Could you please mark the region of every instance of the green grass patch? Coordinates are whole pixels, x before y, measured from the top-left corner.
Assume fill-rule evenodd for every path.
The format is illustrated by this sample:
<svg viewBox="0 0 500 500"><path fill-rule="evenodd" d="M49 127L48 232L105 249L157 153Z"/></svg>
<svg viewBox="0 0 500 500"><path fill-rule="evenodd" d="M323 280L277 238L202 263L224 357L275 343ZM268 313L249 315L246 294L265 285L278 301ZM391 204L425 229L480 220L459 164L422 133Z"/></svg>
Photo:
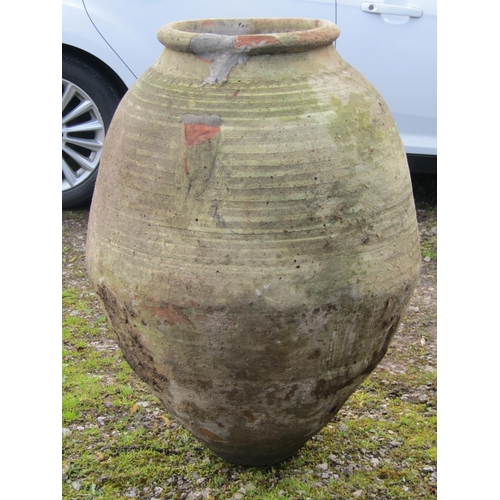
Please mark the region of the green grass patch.
<svg viewBox="0 0 500 500"><path fill-rule="evenodd" d="M437 255L437 238L430 238L432 239L427 239L422 241L421 245L422 257L428 257L431 259L436 259Z"/></svg>

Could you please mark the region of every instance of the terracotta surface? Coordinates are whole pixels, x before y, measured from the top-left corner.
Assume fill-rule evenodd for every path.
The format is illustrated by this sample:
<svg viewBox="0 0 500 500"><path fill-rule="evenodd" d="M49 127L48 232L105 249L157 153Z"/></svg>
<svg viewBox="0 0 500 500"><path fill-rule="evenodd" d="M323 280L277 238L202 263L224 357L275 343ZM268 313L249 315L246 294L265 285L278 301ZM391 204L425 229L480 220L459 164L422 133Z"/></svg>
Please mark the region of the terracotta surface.
<svg viewBox="0 0 500 500"><path fill-rule="evenodd" d="M325 20L191 20L162 27L158 38L167 46L159 60L138 80L121 102L108 133L91 210L87 246L88 274L101 299L127 361L185 427L223 459L246 465L270 464L286 459L331 420L342 404L384 356L418 279L420 260L418 231L405 152L389 110L376 90L338 55L332 43L340 31Z"/></svg>

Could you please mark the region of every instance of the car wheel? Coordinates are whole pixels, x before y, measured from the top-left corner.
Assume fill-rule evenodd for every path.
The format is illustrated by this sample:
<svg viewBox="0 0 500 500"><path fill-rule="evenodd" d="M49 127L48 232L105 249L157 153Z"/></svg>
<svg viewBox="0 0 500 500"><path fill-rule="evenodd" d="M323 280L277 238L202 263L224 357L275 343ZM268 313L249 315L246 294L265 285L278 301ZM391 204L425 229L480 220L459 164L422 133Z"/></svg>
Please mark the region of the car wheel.
<svg viewBox="0 0 500 500"><path fill-rule="evenodd" d="M121 97L112 85L94 68L79 58L64 53L62 63L62 209L70 209L88 203L91 199L97 175L105 135Z"/></svg>

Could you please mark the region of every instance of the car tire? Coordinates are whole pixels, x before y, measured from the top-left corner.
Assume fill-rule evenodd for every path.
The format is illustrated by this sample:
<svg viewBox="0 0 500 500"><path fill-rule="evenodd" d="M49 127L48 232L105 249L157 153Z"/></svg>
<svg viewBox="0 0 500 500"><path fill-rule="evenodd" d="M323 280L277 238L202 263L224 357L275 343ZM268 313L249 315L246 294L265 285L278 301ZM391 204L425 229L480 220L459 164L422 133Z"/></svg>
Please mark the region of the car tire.
<svg viewBox="0 0 500 500"><path fill-rule="evenodd" d="M112 118L122 96L99 71L79 57L69 54L63 54L62 65L62 108L62 209L66 210L78 207L90 202L94 188L104 139Z"/></svg>

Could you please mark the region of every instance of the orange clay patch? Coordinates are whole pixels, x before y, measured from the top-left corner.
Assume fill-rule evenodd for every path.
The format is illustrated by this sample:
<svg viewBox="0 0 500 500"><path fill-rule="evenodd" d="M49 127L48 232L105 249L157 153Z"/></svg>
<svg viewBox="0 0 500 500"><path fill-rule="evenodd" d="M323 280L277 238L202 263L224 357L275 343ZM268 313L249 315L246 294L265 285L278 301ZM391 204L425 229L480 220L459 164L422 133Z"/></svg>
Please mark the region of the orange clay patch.
<svg viewBox="0 0 500 500"><path fill-rule="evenodd" d="M223 438L222 438L214 433L204 428L200 428L201 432L210 439L214 441L224 441Z"/></svg>
<svg viewBox="0 0 500 500"><path fill-rule="evenodd" d="M189 318L180 311L171 303L167 303L165 307L159 307L153 308L153 312L156 317L162 319L166 320L168 323L173 325L178 324L191 324Z"/></svg>
<svg viewBox="0 0 500 500"><path fill-rule="evenodd" d="M184 130L185 142L187 146L193 146L199 144L208 140L218 133L220 130L220 126L216 126L216 127L199 123L194 124L192 123L184 123Z"/></svg>
<svg viewBox="0 0 500 500"><path fill-rule="evenodd" d="M237 47L253 47L257 46L277 43L276 37L265 35L260 36L256 35L243 35L241 36L237 36L234 46Z"/></svg>

